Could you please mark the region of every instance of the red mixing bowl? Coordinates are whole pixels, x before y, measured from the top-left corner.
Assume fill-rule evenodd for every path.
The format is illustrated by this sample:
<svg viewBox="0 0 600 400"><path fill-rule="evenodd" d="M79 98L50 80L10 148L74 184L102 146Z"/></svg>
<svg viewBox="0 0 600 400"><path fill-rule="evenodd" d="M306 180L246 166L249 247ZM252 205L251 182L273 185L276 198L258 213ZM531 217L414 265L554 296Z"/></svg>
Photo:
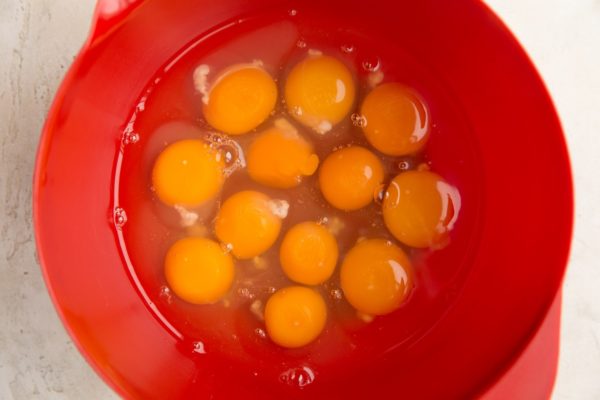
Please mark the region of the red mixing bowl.
<svg viewBox="0 0 600 400"><path fill-rule="evenodd" d="M183 0L99 1L91 36L70 69L55 98L41 138L34 181L34 220L40 261L52 299L69 333L88 361L115 391L127 398L353 398L453 399L477 397L495 385L522 353L541 326L559 290L566 265L571 236L573 205L569 160L559 121L547 92L530 60L504 25L479 0L380 0L369 2L354 0L304 1ZM166 329L139 292L123 258L114 227L115 166L124 125L139 96L155 73L191 40L247 15L294 8L317 11L322 15L342 15L346 23L394 41L425 64L433 66L450 89L475 134L482 203L476 244L465 257L469 273L453 304L429 332L407 349L389 352L379 363L339 380L319 382L293 390L279 382L262 381L210 353L199 357ZM411 360L409 368L401 360Z"/></svg>

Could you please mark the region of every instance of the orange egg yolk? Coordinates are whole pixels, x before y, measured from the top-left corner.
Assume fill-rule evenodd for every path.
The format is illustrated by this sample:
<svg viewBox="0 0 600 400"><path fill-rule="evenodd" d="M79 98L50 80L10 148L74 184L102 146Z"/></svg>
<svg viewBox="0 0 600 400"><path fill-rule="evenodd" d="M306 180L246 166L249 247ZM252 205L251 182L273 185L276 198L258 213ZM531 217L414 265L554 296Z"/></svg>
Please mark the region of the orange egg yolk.
<svg viewBox="0 0 600 400"><path fill-rule="evenodd" d="M333 57L322 56L310 56L295 66L288 75L285 86L285 98L289 114L303 124L322 134L328 132L333 126L341 121L349 112L354 102L355 96L355 87L352 75L348 68L341 62Z"/></svg>
<svg viewBox="0 0 600 400"><path fill-rule="evenodd" d="M300 286L291 286L279 290L272 295L267 302L264 315L267 332L272 341L283 347L292 348L301 347L308 344L317 338L324 328L327 317L327 311L325 302L319 293L312 289Z"/></svg>
<svg viewBox="0 0 600 400"><path fill-rule="evenodd" d="M273 110L277 100L277 87L272 77L264 70L255 66L239 66L231 68L220 76L212 86L208 94L208 99L202 110L207 122L214 128L225 133L236 135L247 133L265 121Z"/></svg>
<svg viewBox="0 0 600 400"><path fill-rule="evenodd" d="M295 282L308 285L317 285L322 283L329 279L333 273L338 259L338 247L334 236L328 229L314 222L303 222L292 227L287 233L284 238L280 248L280 261L282 269L289 279Z"/></svg>
<svg viewBox="0 0 600 400"><path fill-rule="evenodd" d="M321 166L319 176L319 183L322 194L329 203L339 209L348 211L359 209L369 204L373 199L384 178L384 171L382 163L375 154L360 146L352 146L331 153L324 161Z"/></svg>
<svg viewBox="0 0 600 400"><path fill-rule="evenodd" d="M381 239L366 239L358 243L347 253L341 266L340 275L341 287L348 302L360 312L370 315L383 315L392 312L401 305L412 288L413 274L411 264L406 254L397 246L388 241Z"/></svg>
<svg viewBox="0 0 600 400"><path fill-rule="evenodd" d="M437 174L427 171L408 171L397 176L392 180L386 192L382 206L384 222L389 231L400 241L410 246L420 248L440 246L447 240L447 235L453 228L459 212L461 204L460 194L457 189L446 182Z"/></svg>
<svg viewBox="0 0 600 400"><path fill-rule="evenodd" d="M419 151L425 144L429 136L429 113L427 107L418 95L412 90L398 83L387 83L374 88L365 98L361 107L361 114L366 120L363 129L365 135L370 144L384 154L395 156L407 155Z"/></svg>
<svg viewBox="0 0 600 400"><path fill-rule="evenodd" d="M301 136L294 127L282 119L275 122L275 126L263 132L252 142L247 153L247 170L251 178L255 181L270 187L279 188L289 188L297 186L301 181L303 176L310 176L316 171L319 161L318 157L313 151L312 145Z"/></svg>
<svg viewBox="0 0 600 400"><path fill-rule="evenodd" d="M215 221L215 233L218 239L226 246L231 246L232 253L239 259L250 259L263 253L273 245L281 231L281 220L287 213L287 203L272 199L262 193L254 191L241 191L231 196L222 204Z"/></svg>
<svg viewBox="0 0 600 400"><path fill-rule="evenodd" d="M169 286L174 293L183 300L195 304L205 304L214 303L226 294L232 285L235 273L233 258L225 252L217 242L203 238L186 238L178 241L171 246L166 255L164 269L166 279Z"/></svg>
<svg viewBox="0 0 600 400"><path fill-rule="evenodd" d="M219 192L223 184L224 178L223 171L224 165L216 151L206 143L200 140L189 139L175 142L165 148L159 155L155 162L152 172L152 184L157 197L164 203L168 205L196 206L213 197Z"/></svg>

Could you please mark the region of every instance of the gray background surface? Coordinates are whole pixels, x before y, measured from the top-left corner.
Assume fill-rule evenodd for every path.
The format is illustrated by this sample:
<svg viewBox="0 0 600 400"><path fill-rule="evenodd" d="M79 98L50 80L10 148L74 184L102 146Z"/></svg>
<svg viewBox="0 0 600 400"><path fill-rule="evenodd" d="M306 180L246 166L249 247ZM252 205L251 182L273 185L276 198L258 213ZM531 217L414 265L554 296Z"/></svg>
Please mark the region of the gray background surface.
<svg viewBox="0 0 600 400"><path fill-rule="evenodd" d="M59 82L86 36L93 7L94 0L0 0L0 399L12 400L37 399L111 399L116 397L88 366L73 345L59 321L46 291L36 258L31 223L31 180L36 148L45 115ZM600 302L595 294L600 286L600 139L600 0L487 0L488 4L500 15L519 38L537 65L553 96L565 129L573 163L576 188L576 228L565 289L559 374L554 399L600 399Z"/></svg>

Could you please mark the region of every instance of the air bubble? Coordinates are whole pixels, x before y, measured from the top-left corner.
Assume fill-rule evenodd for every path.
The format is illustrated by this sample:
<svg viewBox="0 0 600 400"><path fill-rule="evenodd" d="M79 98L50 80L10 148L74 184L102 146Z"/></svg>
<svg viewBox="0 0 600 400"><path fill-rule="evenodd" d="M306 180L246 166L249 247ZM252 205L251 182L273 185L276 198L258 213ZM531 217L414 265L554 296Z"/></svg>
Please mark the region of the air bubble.
<svg viewBox="0 0 600 400"><path fill-rule="evenodd" d="M411 167L409 161L403 160L401 161L399 161L397 165L399 170L402 171L406 171L410 169Z"/></svg>
<svg viewBox="0 0 600 400"><path fill-rule="evenodd" d="M222 250L226 253L231 253L233 249L233 244L231 243L222 243L221 246Z"/></svg>
<svg viewBox="0 0 600 400"><path fill-rule="evenodd" d="M297 106L294 106L292 109L292 114L299 117L303 115L303 111L301 107Z"/></svg>
<svg viewBox="0 0 600 400"><path fill-rule="evenodd" d="M127 215L124 209L120 207L118 207L114 209L113 217L115 225L117 228L121 228L126 224L127 220Z"/></svg>
<svg viewBox="0 0 600 400"><path fill-rule="evenodd" d="M193 353L200 354L206 354L205 346L203 342L199 341L193 343Z"/></svg>
<svg viewBox="0 0 600 400"><path fill-rule="evenodd" d="M341 51L347 54L353 53L355 50L355 46L351 44L343 44L341 47Z"/></svg>
<svg viewBox="0 0 600 400"><path fill-rule="evenodd" d="M291 16L296 16L297 14L297 10L295 9L291 9L288 11L288 15Z"/></svg>
<svg viewBox="0 0 600 400"><path fill-rule="evenodd" d="M140 141L140 137L139 133L130 131L128 131L123 134L122 143L125 145L134 144Z"/></svg>
<svg viewBox="0 0 600 400"><path fill-rule="evenodd" d="M353 113L351 116L351 120L353 125L360 128L363 128L367 126L367 121L366 117L362 115L357 113Z"/></svg>
<svg viewBox="0 0 600 400"><path fill-rule="evenodd" d="M265 330L261 328L256 328L254 331L255 334L262 339L266 339L267 338L267 334Z"/></svg>
<svg viewBox="0 0 600 400"><path fill-rule="evenodd" d="M366 71L370 72L374 72L378 71L381 65L380 66L380 61L378 57L370 57L363 60L362 65L363 69Z"/></svg>
<svg viewBox="0 0 600 400"><path fill-rule="evenodd" d="M307 47L307 43L303 39L299 39L296 44L297 47L300 48L305 48Z"/></svg>
<svg viewBox="0 0 600 400"><path fill-rule="evenodd" d="M233 166L239 158L239 150L236 146L232 146L231 144L228 143L217 146L218 154L220 155L220 159L228 166Z"/></svg>
<svg viewBox="0 0 600 400"><path fill-rule="evenodd" d="M243 288L238 288L237 292L240 297L248 299L254 299L255 295L256 294L252 293L250 289L246 287L241 287Z"/></svg>
<svg viewBox="0 0 600 400"><path fill-rule="evenodd" d="M341 289L337 288L336 289L332 289L330 293L331 298L335 300L341 300L343 297L343 293Z"/></svg>
<svg viewBox="0 0 600 400"><path fill-rule="evenodd" d="M315 378L315 373L311 368L307 366L302 366L304 367L291 368L281 374L279 378L281 382L285 383L291 386L295 386L301 388L309 385L314 382Z"/></svg>
<svg viewBox="0 0 600 400"><path fill-rule="evenodd" d="M159 292L159 297L163 300L168 304L171 304L173 300L172 293L168 286L162 286Z"/></svg>
<svg viewBox="0 0 600 400"><path fill-rule="evenodd" d="M229 176L239 169L244 168L246 163L243 151L240 145L235 140L217 133L210 133L206 138L206 140L209 144L209 146L217 151L216 158L217 156L217 161L223 161L225 165L224 171L225 177Z"/></svg>

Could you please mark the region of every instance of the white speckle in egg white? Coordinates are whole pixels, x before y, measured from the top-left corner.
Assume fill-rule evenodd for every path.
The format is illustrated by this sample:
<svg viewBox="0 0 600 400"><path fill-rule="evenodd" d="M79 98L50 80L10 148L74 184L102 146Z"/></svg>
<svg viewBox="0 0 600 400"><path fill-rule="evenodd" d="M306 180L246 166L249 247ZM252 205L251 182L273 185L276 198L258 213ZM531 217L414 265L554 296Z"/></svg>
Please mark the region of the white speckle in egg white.
<svg viewBox="0 0 600 400"><path fill-rule="evenodd" d="M329 222L326 222L328 230L334 235L337 235L344 229L345 225L343 221L338 217L334 216L329 219L325 218Z"/></svg>
<svg viewBox="0 0 600 400"><path fill-rule="evenodd" d="M279 218L283 219L287 217L289 209L289 204L287 201L283 200L270 200L269 203L269 207L272 213Z"/></svg>
<svg viewBox="0 0 600 400"><path fill-rule="evenodd" d="M332 126L331 122L324 120L323 119L316 127L316 132L320 134L324 134L328 132L332 129L333 126Z"/></svg>
<svg viewBox="0 0 600 400"><path fill-rule="evenodd" d="M208 104L209 97L208 82L208 75L210 72L210 67L205 64L201 64L194 70L193 77L194 86L197 91L202 94L202 101L204 104Z"/></svg>
<svg viewBox="0 0 600 400"><path fill-rule="evenodd" d="M279 118L274 121L274 126L283 132L286 136L291 137L296 137L298 136L298 132L297 130L287 119L283 118Z"/></svg>
<svg viewBox="0 0 600 400"><path fill-rule="evenodd" d="M198 221L199 215L196 213L188 210L184 207L178 204L174 205L174 209L179 213L180 217L180 223L182 227L191 227Z"/></svg>
<svg viewBox="0 0 600 400"><path fill-rule="evenodd" d="M268 267L268 263L265 258L260 256L257 256L252 259L254 265L256 269L261 270L266 270Z"/></svg>

